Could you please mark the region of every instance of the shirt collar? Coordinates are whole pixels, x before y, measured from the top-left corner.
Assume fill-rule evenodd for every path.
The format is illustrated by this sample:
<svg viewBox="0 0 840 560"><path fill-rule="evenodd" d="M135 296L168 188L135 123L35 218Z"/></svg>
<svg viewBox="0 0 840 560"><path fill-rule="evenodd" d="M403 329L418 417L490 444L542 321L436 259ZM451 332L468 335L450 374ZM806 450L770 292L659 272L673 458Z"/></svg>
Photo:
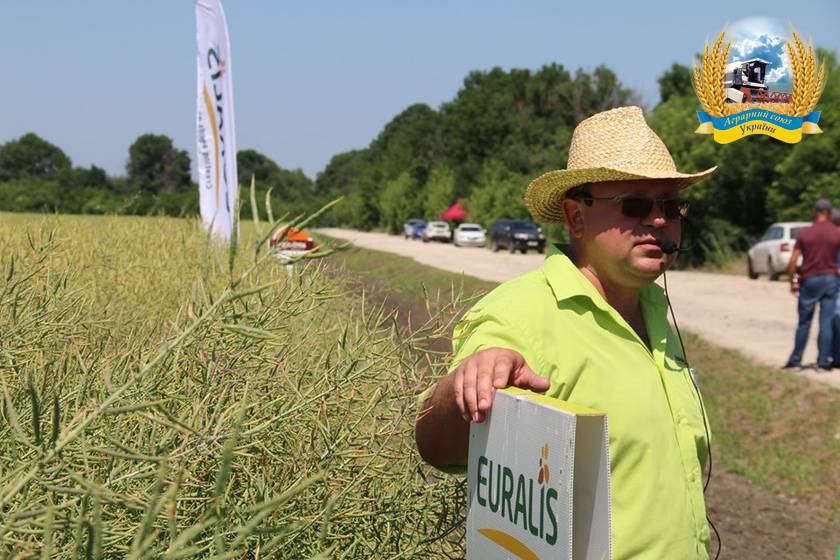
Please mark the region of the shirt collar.
<svg viewBox="0 0 840 560"><path fill-rule="evenodd" d="M543 273L552 290L557 302L580 296L590 299L598 308L608 312L615 312L614 308L609 304L595 287L574 264L565 253L559 250L549 254L542 267ZM667 301L663 288L654 282L643 288L640 293L640 300L643 307L649 305L659 308L667 308Z"/></svg>
<svg viewBox="0 0 840 560"><path fill-rule="evenodd" d="M640 291L640 306L648 333L650 347L646 346L619 313L604 298L593 285L563 252L549 254L542 267L543 273L558 303L576 297L583 297L589 299L593 305L604 312L613 319L614 323L622 328L649 352L658 366L664 367L667 350L667 311L668 305L663 288L653 282Z"/></svg>

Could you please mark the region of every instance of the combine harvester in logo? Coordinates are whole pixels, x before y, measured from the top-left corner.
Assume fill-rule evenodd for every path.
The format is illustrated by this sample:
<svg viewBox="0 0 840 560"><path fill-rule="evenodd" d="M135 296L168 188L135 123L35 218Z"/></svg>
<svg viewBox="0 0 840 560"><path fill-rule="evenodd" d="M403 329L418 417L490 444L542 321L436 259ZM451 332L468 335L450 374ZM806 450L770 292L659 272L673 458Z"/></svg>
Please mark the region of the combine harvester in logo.
<svg viewBox="0 0 840 560"><path fill-rule="evenodd" d="M724 84L726 88L727 103L789 103L791 99L791 94L779 91L771 91L765 82L768 66L773 64L769 61L758 58L753 58L748 60L734 62L727 65L724 77Z"/></svg>

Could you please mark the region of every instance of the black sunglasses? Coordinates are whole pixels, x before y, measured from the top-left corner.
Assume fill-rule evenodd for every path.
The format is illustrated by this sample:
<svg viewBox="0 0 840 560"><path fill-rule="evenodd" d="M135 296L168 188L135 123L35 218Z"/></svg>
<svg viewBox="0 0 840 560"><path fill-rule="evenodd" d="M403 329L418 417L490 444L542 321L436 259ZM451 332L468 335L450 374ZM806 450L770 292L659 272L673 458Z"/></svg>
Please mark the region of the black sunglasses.
<svg viewBox="0 0 840 560"><path fill-rule="evenodd" d="M621 211L624 216L637 219L646 218L653 209L656 202L666 219L673 220L686 218L688 213L689 201L681 198L656 199L622 195L611 197L594 197L587 193L580 193L573 197L590 206L597 200L621 204Z"/></svg>

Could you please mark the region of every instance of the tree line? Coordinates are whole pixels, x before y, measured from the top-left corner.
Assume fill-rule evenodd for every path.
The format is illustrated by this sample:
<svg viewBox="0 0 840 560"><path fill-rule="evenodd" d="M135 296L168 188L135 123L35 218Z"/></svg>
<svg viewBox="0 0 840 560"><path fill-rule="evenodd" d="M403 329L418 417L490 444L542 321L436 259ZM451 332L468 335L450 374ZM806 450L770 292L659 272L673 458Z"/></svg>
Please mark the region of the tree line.
<svg viewBox="0 0 840 560"><path fill-rule="evenodd" d="M534 177L550 169L564 168L573 127L591 114L614 107L639 103L639 95L621 83L614 71L602 65L591 71L570 71L554 62L536 70L495 68L470 73L453 99L435 109L423 104L412 104L389 121L368 147L335 155L313 181L300 170L286 170L258 151L244 150L236 154L240 182L246 185L253 173L261 202L269 187L275 214L310 212L340 195L346 199L322 218L324 224L398 232L407 218L434 219L458 198L463 198L471 220L487 226L500 217L523 218L528 216L522 200L525 185ZM646 116L669 147L680 169L694 171L717 165L719 170L712 178L686 191L692 203L690 236L698 248L691 258L696 262L726 258L760 234L772 221L808 219L811 202L821 196L840 202L840 80L835 53L819 50L818 55L827 65L827 83L819 105L823 134L807 137L794 147L760 135L728 145L715 144L708 136L695 134L699 104L693 91L689 68L675 63L659 77L660 101ZM99 167L75 168L60 149L31 133L0 146L0 210L94 213L193 215L198 213L197 187L190 180L190 157L165 135L143 134L131 145L125 177L110 177ZM547 227L551 238L563 239L563 227ZM250 205L242 204L242 216L248 218Z"/></svg>
<svg viewBox="0 0 840 560"><path fill-rule="evenodd" d="M637 94L622 85L613 71L602 66L589 73L579 70L573 73L554 63L536 71L496 69L470 73L456 97L436 110L422 104L410 106L390 122L368 148L336 155L315 181L316 192L328 198L341 194L348 199L329 216L335 224L364 229L377 228L397 232L406 217L434 218L460 196L464 198L470 219L487 227L500 217L522 218L528 215L521 198L528 181L547 170L565 167L572 131L578 122L596 112L618 106L637 103ZM646 116L651 126L666 142L680 170L697 171L717 165L719 169L711 178L685 191L692 204L687 236L695 250L680 260L684 264L699 264L710 260L722 263L754 241L772 221L808 220L814 199L825 196L840 204L840 99L840 76L835 53L819 49L818 58L826 63L827 81L819 106L824 133L805 138L794 147L761 135L726 145L715 144L709 136L696 134L700 105L694 93L689 67L675 63L658 78L661 100ZM548 226L551 238L561 240L566 236L563 226Z"/></svg>
<svg viewBox="0 0 840 560"><path fill-rule="evenodd" d="M51 212L81 214L118 214L192 216L199 213L198 188L191 178L191 162L187 151L176 148L168 135L142 134L130 145L125 176L113 177L94 164L88 168L72 166L70 158L58 147L31 132L0 146L0 211L31 212ZM253 150L244 150L237 153L239 177L256 176L261 197L268 191L267 185L273 186L271 197L274 205L303 212L314 206L310 199L313 183L301 170L290 171L282 168L266 156ZM250 217L250 206L243 205L243 217Z"/></svg>

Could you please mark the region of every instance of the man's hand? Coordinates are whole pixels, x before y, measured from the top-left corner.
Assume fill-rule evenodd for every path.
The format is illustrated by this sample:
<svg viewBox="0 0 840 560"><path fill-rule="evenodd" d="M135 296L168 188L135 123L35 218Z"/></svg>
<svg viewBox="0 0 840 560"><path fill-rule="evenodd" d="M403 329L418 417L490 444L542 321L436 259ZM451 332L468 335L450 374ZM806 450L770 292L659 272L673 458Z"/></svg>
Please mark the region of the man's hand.
<svg viewBox="0 0 840 560"><path fill-rule="evenodd" d="M462 362L453 374L453 390L456 403L465 421L483 422L487 411L491 408L495 389L512 386L543 393L551 387L548 380L536 374L527 364L521 354L512 350L499 348L488 348L470 356Z"/></svg>
<svg viewBox="0 0 840 560"><path fill-rule="evenodd" d="M797 295L799 288L799 276L797 272L797 267L799 259L801 255L801 250L797 242L794 246L789 262L787 271L790 279L790 291L792 295Z"/></svg>
<svg viewBox="0 0 840 560"><path fill-rule="evenodd" d="M468 453L470 421L480 422L484 421L486 413L492 406L493 394L496 389L510 385L539 392L548 391L550 384L548 380L537 375L526 363L522 355L512 350L497 348L488 348L472 355L463 361L457 369L443 378L421 408L415 427L415 436L419 452L425 461L433 465L461 465L466 463Z"/></svg>

